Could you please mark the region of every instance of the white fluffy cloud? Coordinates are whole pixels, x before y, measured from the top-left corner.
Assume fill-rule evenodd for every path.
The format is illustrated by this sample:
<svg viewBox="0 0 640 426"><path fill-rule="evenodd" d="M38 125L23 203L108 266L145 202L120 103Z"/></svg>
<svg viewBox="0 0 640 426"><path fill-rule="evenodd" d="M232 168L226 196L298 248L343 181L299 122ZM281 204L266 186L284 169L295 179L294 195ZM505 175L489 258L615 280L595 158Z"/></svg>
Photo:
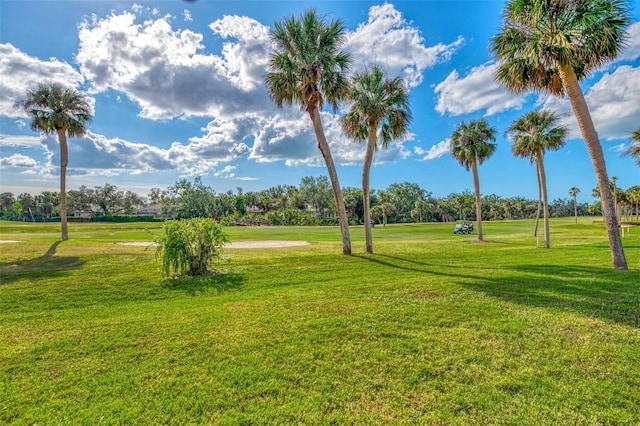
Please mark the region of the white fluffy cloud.
<svg viewBox="0 0 640 426"><path fill-rule="evenodd" d="M0 43L0 94L0 115L11 117L23 117L25 113L13 107L15 102L25 98L27 90L37 89L38 83L57 83L67 87L76 87L84 81L84 77L70 65L53 58L47 61L43 61L37 58L27 55L12 45Z"/></svg>
<svg viewBox="0 0 640 426"><path fill-rule="evenodd" d="M637 128L640 121L640 83L640 68L636 68L626 65L617 67L612 73L606 73L586 91L585 96L594 124L600 137L606 139L627 139L632 131ZM548 96L542 101L543 107L561 113L566 113L565 124L569 127L572 137L580 137L580 133L568 99Z"/></svg>
<svg viewBox="0 0 640 426"><path fill-rule="evenodd" d="M270 45L268 39L268 29L253 19L245 17L225 17L211 24L211 29L222 38L234 38L235 42L224 43L222 55L204 54L203 35L187 30L174 30L171 26L169 16L137 23L135 14L126 11L119 15L112 14L106 18L83 22L79 32L80 48L76 58L82 72L90 81L93 91L100 92L110 88L123 92L141 106L141 116L153 119L163 119L189 115L220 117L230 117L248 110L265 109L268 99L263 90L254 90L264 71Z"/></svg>
<svg viewBox="0 0 640 426"><path fill-rule="evenodd" d="M414 152L419 156L421 156L423 161L431 160L439 158L450 153L451 149L451 142L449 138L448 138L435 145L433 145L427 150L425 150L420 147L415 147Z"/></svg>
<svg viewBox="0 0 640 426"><path fill-rule="evenodd" d="M392 4L386 3L379 6L372 6L369 11L368 21L362 24L353 32L349 33L345 49L353 55L354 62L359 67L369 67L376 65L383 67L388 74L393 76L400 75L406 80L410 88L417 86L423 81L423 71L440 62L448 61L453 53L463 44L463 38L459 37L450 44L438 44L434 46L427 46L418 28L412 26Z"/></svg>
<svg viewBox="0 0 640 426"><path fill-rule="evenodd" d="M7 157L0 157L0 169L11 167L20 168L33 168L38 166L39 164L36 160L30 157L17 153Z"/></svg>
<svg viewBox="0 0 640 426"><path fill-rule="evenodd" d="M622 51L619 60L634 60L640 57L640 22L636 22L628 27L627 34L627 42L625 47Z"/></svg>
<svg viewBox="0 0 640 426"><path fill-rule="evenodd" d="M497 67L496 63L486 63L473 68L466 76L461 77L455 69L448 75L446 79L437 85L434 90L438 97L436 109L440 114L460 115L482 110L486 110L486 115L493 115L512 108L520 109L526 101L526 95L515 95L498 85L493 78Z"/></svg>

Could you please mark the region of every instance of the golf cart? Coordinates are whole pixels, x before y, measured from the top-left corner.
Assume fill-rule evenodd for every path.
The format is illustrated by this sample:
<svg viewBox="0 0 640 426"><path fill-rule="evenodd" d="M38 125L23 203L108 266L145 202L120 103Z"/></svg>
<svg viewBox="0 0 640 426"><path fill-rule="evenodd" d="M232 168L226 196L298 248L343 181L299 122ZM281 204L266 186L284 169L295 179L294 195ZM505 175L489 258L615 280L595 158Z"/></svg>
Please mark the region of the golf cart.
<svg viewBox="0 0 640 426"><path fill-rule="evenodd" d="M473 222L469 221L457 221L453 233L456 234L472 234L473 232Z"/></svg>

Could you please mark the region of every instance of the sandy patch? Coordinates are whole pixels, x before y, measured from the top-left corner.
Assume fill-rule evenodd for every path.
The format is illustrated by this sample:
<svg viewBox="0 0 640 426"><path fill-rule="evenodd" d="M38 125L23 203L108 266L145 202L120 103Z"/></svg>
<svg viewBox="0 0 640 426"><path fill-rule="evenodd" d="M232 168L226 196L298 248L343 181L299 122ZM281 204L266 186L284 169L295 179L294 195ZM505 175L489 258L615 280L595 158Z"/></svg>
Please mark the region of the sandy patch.
<svg viewBox="0 0 640 426"><path fill-rule="evenodd" d="M16 243L21 242L23 241L11 240L0 240L0 243Z"/></svg>
<svg viewBox="0 0 640 426"><path fill-rule="evenodd" d="M261 241L246 241L232 242L226 245L225 248L242 248L246 249L255 248L279 248L310 245L308 241L289 241L267 240ZM143 246L147 247L152 246L156 246L156 243L150 242L123 242L118 244L134 246Z"/></svg>

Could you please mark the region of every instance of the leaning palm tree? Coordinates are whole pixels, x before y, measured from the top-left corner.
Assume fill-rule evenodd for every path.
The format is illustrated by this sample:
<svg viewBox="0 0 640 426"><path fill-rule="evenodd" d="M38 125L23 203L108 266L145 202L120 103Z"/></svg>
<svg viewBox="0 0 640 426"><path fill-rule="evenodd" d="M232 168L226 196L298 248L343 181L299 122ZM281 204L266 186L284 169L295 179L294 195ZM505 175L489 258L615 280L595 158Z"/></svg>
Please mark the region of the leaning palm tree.
<svg viewBox="0 0 640 426"><path fill-rule="evenodd" d="M576 187L571 187L569 190L569 195L573 198L574 206L575 223L577 224L578 217L577 212L577 196L580 192L580 189Z"/></svg>
<svg viewBox="0 0 640 426"><path fill-rule="evenodd" d="M339 50L339 46L344 43L346 35L344 23L340 20L326 21L317 15L316 10L308 10L298 17L292 17L276 23L271 33L271 38L276 47L270 58L269 71L264 78L270 97L280 109L285 104L290 105L297 104L308 113L313 125L319 149L326 163L333 190L342 236L343 254L351 254L351 247L347 214L334 162L326 139L321 121L320 112L326 101L337 112L339 102L346 94L348 90L347 72L352 59L347 53Z"/></svg>
<svg viewBox="0 0 640 426"><path fill-rule="evenodd" d="M68 240L66 197L66 171L68 163L68 150L67 137L80 137L87 133L86 125L91 119L91 107L84 97L75 89L67 88L55 84L40 84L36 90L28 90L26 99L16 103L16 107L21 108L31 116L31 129L46 134L57 134L60 146L60 211L62 240Z"/></svg>
<svg viewBox="0 0 640 426"><path fill-rule="evenodd" d="M456 128L451 137L451 154L459 163L465 167L467 171L472 170L474 183L476 207L476 219L478 223L478 240L483 242L480 189L478 174L478 165L481 164L495 152L497 145L488 141L495 141L496 130L488 124L487 120L473 120L468 123L463 122Z"/></svg>
<svg viewBox="0 0 640 426"><path fill-rule="evenodd" d="M545 240L544 247L550 248L549 209L547 194L546 177L543 160L545 152L551 150L557 150L564 146L567 128L558 124L560 117L551 111L547 110L541 111L531 111L513 122L511 126L506 130L506 134L510 135L513 139L512 151L515 156L529 159L531 163L536 163L538 181L543 203L544 229Z"/></svg>
<svg viewBox="0 0 640 426"><path fill-rule="evenodd" d="M393 141L407 136L411 116L411 112L408 100L408 91L403 80L399 77L387 80L383 71L377 66L371 70L355 74L347 98L350 103L349 111L342 117L342 125L347 136L352 138L359 142L367 141L367 145L362 174L362 181L366 250L369 254L373 252L370 216L370 194L369 185L370 171L374 153L378 147L377 140L381 140L384 149Z"/></svg>
<svg viewBox="0 0 640 426"><path fill-rule="evenodd" d="M631 135L632 143L627 149L626 147L625 154L632 157L636 159L636 163L640 168L640 128L633 131Z"/></svg>
<svg viewBox="0 0 640 426"><path fill-rule="evenodd" d="M624 45L626 28L630 21L628 8L625 1L619 0L508 0L505 7L501 32L491 40L491 49L498 60L497 81L513 92L520 93L533 89L559 96L567 94L593 163L605 210L605 219L614 268L626 271L627 265L618 228L617 217L609 212L615 211L611 194L603 152L579 82L607 62L616 58Z"/></svg>

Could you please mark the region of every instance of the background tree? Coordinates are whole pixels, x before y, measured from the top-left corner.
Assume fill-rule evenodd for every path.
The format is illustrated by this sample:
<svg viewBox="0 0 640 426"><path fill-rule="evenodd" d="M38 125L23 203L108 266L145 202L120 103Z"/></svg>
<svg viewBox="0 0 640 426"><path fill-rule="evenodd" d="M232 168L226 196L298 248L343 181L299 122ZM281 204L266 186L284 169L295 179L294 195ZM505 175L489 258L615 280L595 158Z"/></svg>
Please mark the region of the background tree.
<svg viewBox="0 0 640 426"><path fill-rule="evenodd" d="M336 113L339 101L346 95L348 88L347 73L351 60L349 55L337 48L346 41L345 26L341 20L326 21L318 16L316 10L309 10L298 17L292 17L283 21L276 22L270 36L277 49L272 53L269 63L269 71L265 77L265 81L270 97L280 109L284 104L298 104L308 113L313 125L319 149L325 161L331 182L342 235L343 254L352 254L347 215L335 165L326 139L321 121L320 112L326 101Z"/></svg>
<svg viewBox="0 0 640 426"><path fill-rule="evenodd" d="M485 119L480 120L473 120L468 123L462 122L454 131L451 137L451 154L459 163L465 167L467 171L472 170L474 185L476 204L476 218L478 225L478 240L483 242L482 223L482 212L478 171L478 165L483 163L487 159L495 152L497 145L489 141L495 141L495 128L491 127Z"/></svg>
<svg viewBox="0 0 640 426"><path fill-rule="evenodd" d="M551 150L557 150L564 146L567 129L563 126L558 126L559 116L548 110L531 111L513 122L505 132L513 138L512 153L517 157L528 158L531 163L536 163L537 178L542 196L544 216L544 231L545 237L544 248L550 248L549 211L549 207L547 194L546 177L543 160L545 152Z"/></svg>
<svg viewBox="0 0 640 426"><path fill-rule="evenodd" d="M640 167L640 127L631 133L632 144L625 150L625 154L635 159L638 166Z"/></svg>
<svg viewBox="0 0 640 426"><path fill-rule="evenodd" d="M601 68L603 64L616 58L624 45L626 28L630 22L629 11L625 1L615 0L509 0L504 9L501 32L491 40L491 49L498 60L497 81L511 91L519 93L531 90L543 91L557 96L568 95L572 108L593 163L601 196L614 268L626 271L627 265L618 228L618 219L611 212L615 211L602 148L579 82L593 71Z"/></svg>
<svg viewBox="0 0 640 426"><path fill-rule="evenodd" d="M69 88L65 89L61 85L55 84L39 84L38 89L28 91L26 100L17 102L16 106L22 109L30 115L31 119L30 125L32 130L39 131L45 134L57 134L60 147L60 201L61 235L62 240L68 240L66 197L66 171L68 164L68 150L67 137L79 137L85 135L87 131L86 126L91 119L91 108L88 102L78 91Z"/></svg>
<svg viewBox="0 0 640 426"><path fill-rule="evenodd" d="M576 187L571 187L569 190L569 195L572 197L574 205L575 221L576 225L577 223L578 217L577 202L577 196L580 192L580 189Z"/></svg>
<svg viewBox="0 0 640 426"><path fill-rule="evenodd" d="M386 78L385 73L377 66L371 70L355 74L347 98L350 104L349 110L342 118L342 125L347 136L359 142L367 141L362 176L362 183L364 214L365 244L367 253L373 253L372 237L370 219L370 171L374 153L378 148L378 138L382 143L382 147L387 148L392 141L401 139L407 135L411 116L411 112L408 100L409 94L402 78L396 77L392 79Z"/></svg>
<svg viewBox="0 0 640 426"><path fill-rule="evenodd" d="M627 189L626 194L627 192L627 197L632 206L635 206L635 210L636 222L640 222L639 210L640 204L640 185L635 185Z"/></svg>

